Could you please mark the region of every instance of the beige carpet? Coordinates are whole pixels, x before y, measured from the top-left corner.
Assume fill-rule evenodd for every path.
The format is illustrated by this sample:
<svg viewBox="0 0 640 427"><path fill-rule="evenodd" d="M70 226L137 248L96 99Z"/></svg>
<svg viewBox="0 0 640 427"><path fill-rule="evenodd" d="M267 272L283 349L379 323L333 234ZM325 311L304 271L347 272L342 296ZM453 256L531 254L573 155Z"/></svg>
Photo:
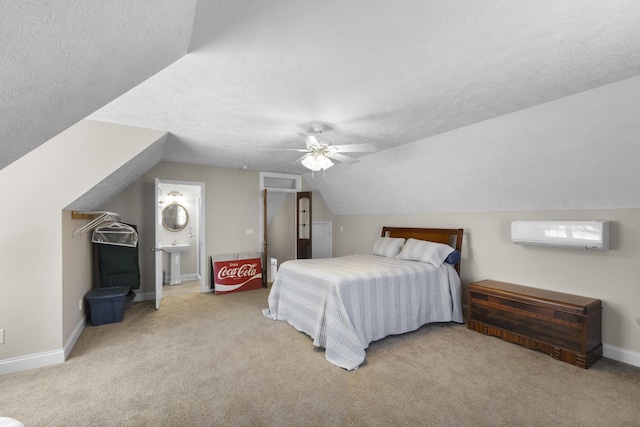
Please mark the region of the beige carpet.
<svg viewBox="0 0 640 427"><path fill-rule="evenodd" d="M171 285L167 284L163 285L163 298L174 296L196 294L200 293L200 285L199 281L185 281L180 284L175 285Z"/></svg>
<svg viewBox="0 0 640 427"><path fill-rule="evenodd" d="M423 425L489 426L592 425L623 426L640 425L640 369L604 358L587 371L555 360L546 355L467 330L465 325L448 324L428 325L415 332L374 342L367 351L367 362L358 370L349 373L325 361L323 350L313 348L311 339L284 322L268 320L260 312L266 307L267 289L223 295L201 294L166 298L158 312L151 303L138 303L126 311L124 322L85 329L66 363L0 377L0 416L16 418L28 426L322 426Z"/></svg>

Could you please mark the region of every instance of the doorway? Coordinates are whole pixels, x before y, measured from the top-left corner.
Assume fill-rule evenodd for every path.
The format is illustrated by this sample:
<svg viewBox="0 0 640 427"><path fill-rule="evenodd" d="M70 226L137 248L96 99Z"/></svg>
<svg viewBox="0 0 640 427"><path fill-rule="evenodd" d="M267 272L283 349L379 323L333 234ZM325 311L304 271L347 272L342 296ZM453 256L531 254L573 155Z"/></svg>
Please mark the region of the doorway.
<svg viewBox="0 0 640 427"><path fill-rule="evenodd" d="M278 265L287 260L296 259L296 194L301 191L302 179L301 175L293 175L276 173L260 172L260 192L261 196L260 211L260 230L262 238L263 266L270 270L273 263L271 259Z"/></svg>
<svg viewBox="0 0 640 427"><path fill-rule="evenodd" d="M205 255L205 204L204 197L205 184L201 182L162 180L156 177L155 181L156 199L156 230L155 234L156 266L156 308L160 307L163 296L206 292L210 291L206 284ZM185 247L176 257L173 249L179 246ZM167 246L171 246L171 251L163 249ZM163 286L168 292L163 292ZM176 218L174 212L179 213Z"/></svg>

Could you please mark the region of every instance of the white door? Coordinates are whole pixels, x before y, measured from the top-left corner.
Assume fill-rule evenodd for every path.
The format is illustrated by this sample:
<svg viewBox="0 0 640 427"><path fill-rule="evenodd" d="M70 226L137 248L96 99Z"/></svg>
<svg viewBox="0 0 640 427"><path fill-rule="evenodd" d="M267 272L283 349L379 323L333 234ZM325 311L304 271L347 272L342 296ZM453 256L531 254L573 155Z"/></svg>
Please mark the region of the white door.
<svg viewBox="0 0 640 427"><path fill-rule="evenodd" d="M206 274L205 267L206 263L205 254L206 253L205 246L205 227L206 221L204 221L205 215L205 210L204 212L205 204L203 203L204 197L204 183L199 184L200 190L200 195L196 199L196 221L198 233L197 238L196 269L200 284L200 292L203 293L208 291L206 280Z"/></svg>
<svg viewBox="0 0 640 427"><path fill-rule="evenodd" d="M162 270L163 253L162 246L162 210L159 202L161 193L160 182L159 178L155 178L155 245L153 250L155 254L155 286L156 308L159 310L162 299L162 287L163 283Z"/></svg>
<svg viewBox="0 0 640 427"><path fill-rule="evenodd" d="M312 222L312 233L313 237L312 244L312 258L328 258L332 257L332 238L331 234L332 224L331 222Z"/></svg>

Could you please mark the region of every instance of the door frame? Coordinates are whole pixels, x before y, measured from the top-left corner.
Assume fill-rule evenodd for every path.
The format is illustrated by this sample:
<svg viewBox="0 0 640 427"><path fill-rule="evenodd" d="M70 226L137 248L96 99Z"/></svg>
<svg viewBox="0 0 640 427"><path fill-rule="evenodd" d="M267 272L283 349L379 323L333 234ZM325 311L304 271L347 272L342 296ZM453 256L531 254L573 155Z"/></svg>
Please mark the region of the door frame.
<svg viewBox="0 0 640 427"><path fill-rule="evenodd" d="M161 183L160 179L156 177L154 180L155 195L154 200L154 216L154 246L152 250L154 252L155 282L155 307L157 311L160 307L163 296L162 289L163 284L162 269L163 253L161 236L162 218L161 214L162 210L160 206L159 199L162 192L160 187Z"/></svg>
<svg viewBox="0 0 640 427"><path fill-rule="evenodd" d="M259 212L259 220L261 241L259 247L262 254L264 271L270 267L270 259L267 259L268 247L267 224L267 211L268 195L265 203L265 195L269 192L296 193L302 191L302 176L298 175L268 172L259 172L259 191L260 195ZM270 179L284 183L282 187L269 184ZM294 240L293 244L296 248L295 234L294 232ZM294 227L297 227L297 221Z"/></svg>
<svg viewBox="0 0 640 427"><path fill-rule="evenodd" d="M198 251L196 260L197 264L197 274L201 293L209 292L213 291L207 285L206 276L207 272L206 267L206 214L205 183L201 182L163 179L159 178L154 178L155 190L155 243L154 250L156 253L155 259L156 283L156 309L159 309L162 298L162 255L161 244L162 220L160 204L160 199L162 192L160 188L162 184L199 187L199 197L196 197L196 205L195 216L198 228Z"/></svg>

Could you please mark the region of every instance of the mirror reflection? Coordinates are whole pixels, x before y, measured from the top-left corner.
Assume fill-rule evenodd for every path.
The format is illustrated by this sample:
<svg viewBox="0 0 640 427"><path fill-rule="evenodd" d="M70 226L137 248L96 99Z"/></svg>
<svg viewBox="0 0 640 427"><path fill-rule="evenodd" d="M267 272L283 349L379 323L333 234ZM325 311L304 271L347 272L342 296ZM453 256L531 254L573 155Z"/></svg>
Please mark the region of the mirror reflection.
<svg viewBox="0 0 640 427"><path fill-rule="evenodd" d="M171 231L178 231L183 230L186 226L188 222L188 213L185 207L178 203L174 202L163 208L162 213L162 218L163 226L167 229Z"/></svg>

